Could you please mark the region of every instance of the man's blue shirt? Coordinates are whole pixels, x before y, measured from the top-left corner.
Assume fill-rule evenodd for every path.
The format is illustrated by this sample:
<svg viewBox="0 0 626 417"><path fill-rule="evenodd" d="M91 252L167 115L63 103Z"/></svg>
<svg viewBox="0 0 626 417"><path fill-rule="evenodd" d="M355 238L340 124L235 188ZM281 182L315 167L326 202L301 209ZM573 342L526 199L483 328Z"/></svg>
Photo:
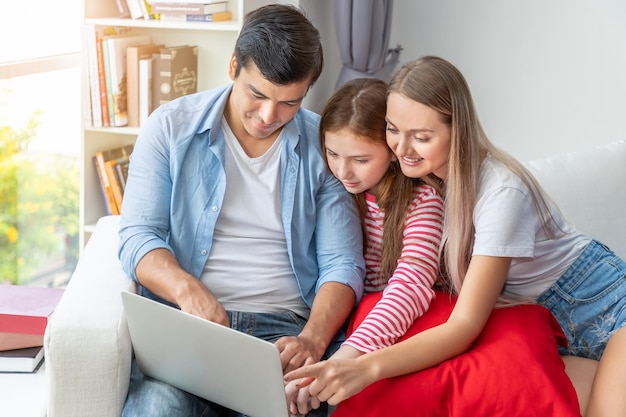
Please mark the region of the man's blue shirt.
<svg viewBox="0 0 626 417"><path fill-rule="evenodd" d="M124 195L120 234L119 258L126 273L136 281L135 268L144 255L158 247L170 250L184 269L195 277L200 278L211 248L215 226L221 209L227 185L224 168L225 139L221 127L223 113L231 88L227 86L186 96L162 105L154 111L142 127L132 154L128 179ZM352 287L359 302L363 291L364 264L361 224L351 198L343 186L327 169L321 153L318 137L319 115L301 108L293 119L284 126L280 168L281 215L290 260L304 300L310 307L318 287L327 282L340 282ZM142 294L159 299L144 288L139 288Z"/></svg>

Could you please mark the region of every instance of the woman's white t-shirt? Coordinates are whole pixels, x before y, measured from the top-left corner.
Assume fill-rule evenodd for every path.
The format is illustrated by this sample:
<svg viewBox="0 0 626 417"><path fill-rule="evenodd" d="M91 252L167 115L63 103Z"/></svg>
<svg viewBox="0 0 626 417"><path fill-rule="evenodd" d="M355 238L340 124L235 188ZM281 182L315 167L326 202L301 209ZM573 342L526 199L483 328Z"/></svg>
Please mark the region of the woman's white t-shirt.
<svg viewBox="0 0 626 417"><path fill-rule="evenodd" d="M475 239L472 255L480 255L513 258L504 289L504 294L518 296L536 298L553 284L577 258L591 239L568 224L550 199L546 197L551 213L563 233L552 239L546 233L542 227L540 217L533 202L530 191L518 176L501 163L489 155L483 162L481 168L477 201L473 215L475 230Z"/></svg>

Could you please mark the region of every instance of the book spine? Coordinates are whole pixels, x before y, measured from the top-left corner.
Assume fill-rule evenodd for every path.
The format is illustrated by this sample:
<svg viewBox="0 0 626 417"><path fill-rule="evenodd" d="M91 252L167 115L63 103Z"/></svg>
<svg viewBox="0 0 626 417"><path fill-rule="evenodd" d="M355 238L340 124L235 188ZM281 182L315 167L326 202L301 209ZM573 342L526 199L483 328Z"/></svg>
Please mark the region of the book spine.
<svg viewBox="0 0 626 417"><path fill-rule="evenodd" d="M113 101L111 79L110 53L109 46L109 39L104 39L103 42L104 71L106 88L107 102L108 115L109 121L109 126L115 126L114 122L115 122L114 114Z"/></svg>
<svg viewBox="0 0 626 417"><path fill-rule="evenodd" d="M224 0L166 0L168 1L160 0L147 0L148 4L152 5L156 3L160 3L181 4L205 4L222 3L226 1Z"/></svg>
<svg viewBox="0 0 626 417"><path fill-rule="evenodd" d="M223 21L227 21L232 19L232 14L229 10L225 12L220 12L205 14L186 14L186 21L201 22L210 22Z"/></svg>
<svg viewBox="0 0 626 417"><path fill-rule="evenodd" d="M87 62L90 94L89 98L91 115L91 125L94 127L102 127L102 117L99 86L98 71L98 63L96 46L97 36L97 31L95 25L86 25L85 30L86 34Z"/></svg>
<svg viewBox="0 0 626 417"><path fill-rule="evenodd" d="M140 3L143 3L143 0L120 0L125 2L129 11L130 17L132 19L138 19L143 17L143 15Z"/></svg>
<svg viewBox="0 0 626 417"><path fill-rule="evenodd" d="M101 109L102 125L105 127L109 127L110 123L108 107L108 100L106 86L106 81L103 44L103 38L99 35L96 40L97 55L98 63L98 74L100 97Z"/></svg>
<svg viewBox="0 0 626 417"><path fill-rule="evenodd" d="M138 125L141 126L148 117L151 112L152 98L152 93L151 89L152 81L152 58L144 58L139 61L139 118Z"/></svg>
<svg viewBox="0 0 626 417"><path fill-rule="evenodd" d="M99 177L101 180L102 187L104 188L108 205L110 209L110 214L115 215L120 214L113 193L108 177L105 164L105 160L102 152L98 152L95 156L96 160L97 168L99 172Z"/></svg>
<svg viewBox="0 0 626 417"><path fill-rule="evenodd" d="M127 53L127 74L126 78L127 98L127 106L128 126L140 126L140 61L147 58L152 59L152 54L158 52L165 46L161 44L145 44L141 45L131 46L126 49Z"/></svg>
<svg viewBox="0 0 626 417"><path fill-rule="evenodd" d="M122 192L122 197L125 190L126 185L127 173L127 169L123 168L128 165L128 159L125 159L120 162L119 160L117 164L115 164L116 176L118 182Z"/></svg>
<svg viewBox="0 0 626 417"><path fill-rule="evenodd" d="M155 13L178 14L182 15L191 14L204 14L227 11L227 2L207 4L199 4L187 3L181 4L164 2L162 3L156 3L152 4L152 9Z"/></svg>
<svg viewBox="0 0 626 417"><path fill-rule="evenodd" d="M107 215L111 215L112 211L109 200L108 193L106 189L106 181L102 175L101 169L99 163L97 156L94 155L92 158L93 164L96 171L97 177L103 200L105 206L105 210Z"/></svg>
<svg viewBox="0 0 626 417"><path fill-rule="evenodd" d="M153 54L152 65L152 110L154 110L160 105L169 101L171 96L171 86L170 82L171 74L171 55L164 53Z"/></svg>
<svg viewBox="0 0 626 417"><path fill-rule="evenodd" d="M114 160L105 161L105 168L106 172L113 195L117 209L118 213L121 213L122 206L123 192L119 181L118 180L116 166L118 164L118 160Z"/></svg>
<svg viewBox="0 0 626 417"><path fill-rule="evenodd" d="M130 14L128 6L126 0L115 0L116 5L118 10L119 17L122 18L126 18L130 16Z"/></svg>
<svg viewBox="0 0 626 417"><path fill-rule="evenodd" d="M10 333L33 334L43 335L47 326L48 318L40 316L33 316L13 314L0 314L0 332Z"/></svg>
<svg viewBox="0 0 626 417"><path fill-rule="evenodd" d="M113 128L127 125L127 119L125 110L126 104L121 102L126 98L122 93L125 88L122 84L124 82L123 77L124 69L121 68L122 63L120 54L124 53L117 44L117 39L113 38L106 41L108 49L107 86L108 99L110 108L109 107L110 124ZM105 49L105 57L107 56Z"/></svg>

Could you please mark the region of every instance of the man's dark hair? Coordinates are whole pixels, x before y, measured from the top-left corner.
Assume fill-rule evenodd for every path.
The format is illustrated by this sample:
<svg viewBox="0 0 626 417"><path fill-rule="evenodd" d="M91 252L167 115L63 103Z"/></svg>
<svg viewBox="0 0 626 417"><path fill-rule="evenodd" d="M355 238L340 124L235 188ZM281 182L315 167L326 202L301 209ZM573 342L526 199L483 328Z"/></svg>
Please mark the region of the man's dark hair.
<svg viewBox="0 0 626 417"><path fill-rule="evenodd" d="M323 67L323 52L319 32L308 19L301 10L292 5L282 4L273 4L259 8L248 13L245 17L243 25L235 45L234 55L237 60L236 78L243 67L247 68L251 62L255 64L265 79L277 85L284 85L305 80L310 77L311 85L318 79Z"/></svg>

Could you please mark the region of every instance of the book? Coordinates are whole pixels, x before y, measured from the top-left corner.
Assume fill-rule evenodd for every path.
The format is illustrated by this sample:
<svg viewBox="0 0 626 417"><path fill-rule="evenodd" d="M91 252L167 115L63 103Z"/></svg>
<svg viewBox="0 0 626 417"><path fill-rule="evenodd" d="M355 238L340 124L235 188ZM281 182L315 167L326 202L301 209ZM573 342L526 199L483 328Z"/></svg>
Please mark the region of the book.
<svg viewBox="0 0 626 417"><path fill-rule="evenodd" d="M168 3L181 4L204 4L221 3L225 1L223 0L167 0L166 2ZM163 0L147 0L147 2L151 5L164 2Z"/></svg>
<svg viewBox="0 0 626 417"><path fill-rule="evenodd" d="M139 118L138 125L141 126L146 121L152 110L152 57L148 58L144 58L139 61L139 98L138 96L139 104L138 108Z"/></svg>
<svg viewBox="0 0 626 417"><path fill-rule="evenodd" d="M192 45L180 45L171 47L162 48L159 54L154 54L152 64L152 77L153 81L152 86L152 110L156 109L160 105L182 96L197 92L197 76L198 54L198 46Z"/></svg>
<svg viewBox="0 0 626 417"><path fill-rule="evenodd" d="M140 61L143 59L151 59L153 54L158 52L166 46L162 44L144 44L142 45L135 45L127 47L126 51L127 71L127 125L135 127L140 126Z"/></svg>
<svg viewBox="0 0 626 417"><path fill-rule="evenodd" d="M109 119L109 101L107 96L106 75L104 69L104 51L102 44L105 36L112 36L96 33L96 57L98 69L98 89L100 96L100 114L102 121L102 126L109 127L111 123Z"/></svg>
<svg viewBox="0 0 626 417"><path fill-rule="evenodd" d="M131 161L127 158L120 162L119 162L115 165L117 177L117 179L119 182L122 189L122 193L125 190L127 178L128 178L128 171L130 162Z"/></svg>
<svg viewBox="0 0 626 417"><path fill-rule="evenodd" d="M122 209L122 205L123 195L125 187L126 177L121 178L120 174L124 176L124 171L120 166L129 162L129 155L125 153L122 157L105 161L105 169L118 211L121 213ZM126 176L127 174L127 168L126 170Z"/></svg>
<svg viewBox="0 0 626 417"><path fill-rule="evenodd" d="M5 332L0 332L0 351L18 349L39 346L43 346L43 334L29 334L25 333Z"/></svg>
<svg viewBox="0 0 626 417"><path fill-rule="evenodd" d="M96 172L99 186L102 196L105 207L105 211L107 215L117 214L117 206L113 195L112 190L109 185L108 177L104 168L104 162L100 160L101 156L95 154L92 158L93 165Z"/></svg>
<svg viewBox="0 0 626 417"><path fill-rule="evenodd" d="M130 16L130 14L128 6L126 0L115 0L116 5L118 10L118 14L120 18L126 18Z"/></svg>
<svg viewBox="0 0 626 417"><path fill-rule="evenodd" d="M129 144L124 146L97 152L93 157L99 181L100 181L100 187L103 192L103 196L107 213L115 215L121 213L121 197L119 204L116 200L113 187L116 185L111 183L111 179L107 171L107 162L110 161L124 159L129 159L133 149L133 145Z"/></svg>
<svg viewBox="0 0 626 417"><path fill-rule="evenodd" d="M64 289L58 288L3 284L0 287L0 332L7 333L13 333L43 335L47 326L49 318L52 314L63 294Z"/></svg>
<svg viewBox="0 0 626 417"><path fill-rule="evenodd" d="M140 2L143 3L143 0L116 0L118 1L122 1L126 3L129 14L131 19L136 19L143 18L143 14Z"/></svg>
<svg viewBox="0 0 626 417"><path fill-rule="evenodd" d="M109 63L105 68L107 87L107 92L109 108L110 126L119 127L128 125L127 104L127 68L126 51L129 46L150 43L150 35L121 35L106 38L103 43L103 47L105 54L105 64Z"/></svg>
<svg viewBox="0 0 626 417"><path fill-rule="evenodd" d="M151 5L154 13L174 15L173 14L185 15L190 14L207 14L228 11L228 2L222 1L224 2L217 2L205 4L197 3L181 3L159 2L154 3Z"/></svg>
<svg viewBox="0 0 626 417"><path fill-rule="evenodd" d="M90 97L91 127L102 127L102 111L101 107L99 83L98 68L98 60L96 46L97 30L95 25L89 24L85 24L85 37L87 53L87 63L89 83Z"/></svg>
<svg viewBox="0 0 626 417"><path fill-rule="evenodd" d="M203 22L208 22L227 21L232 20L232 13L229 11L222 12L217 12L205 14L178 14L160 13L160 20L167 21L180 21Z"/></svg>
<svg viewBox="0 0 626 417"><path fill-rule="evenodd" d="M0 372L21 372L30 373L36 371L43 361L44 355L44 350L43 346L37 346L28 348L0 351Z"/></svg>
<svg viewBox="0 0 626 417"><path fill-rule="evenodd" d="M208 22L227 21L232 20L232 14L230 11L220 12L205 14L186 14L186 21L203 22Z"/></svg>

